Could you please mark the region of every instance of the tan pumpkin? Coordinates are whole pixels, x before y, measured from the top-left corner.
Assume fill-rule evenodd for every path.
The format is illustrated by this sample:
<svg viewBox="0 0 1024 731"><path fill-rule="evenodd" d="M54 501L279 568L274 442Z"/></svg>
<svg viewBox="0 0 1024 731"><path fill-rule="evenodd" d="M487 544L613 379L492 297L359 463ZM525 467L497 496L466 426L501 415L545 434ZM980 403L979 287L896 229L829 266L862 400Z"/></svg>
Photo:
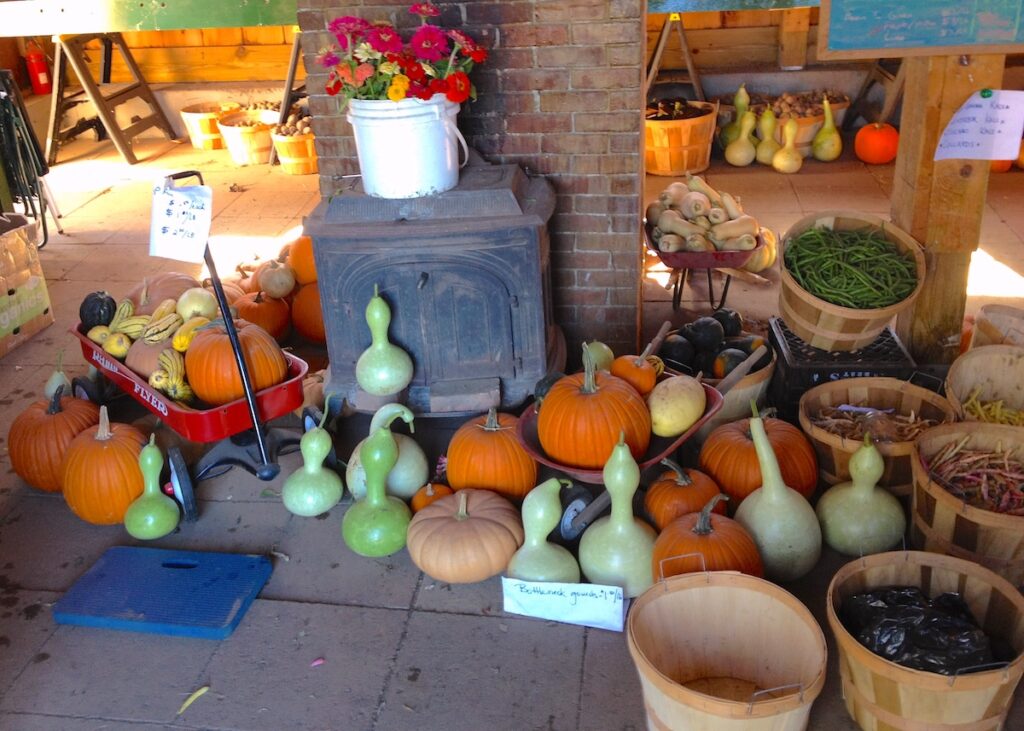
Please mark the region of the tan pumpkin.
<svg viewBox="0 0 1024 731"><path fill-rule="evenodd" d="M99 420L99 408L89 401L63 396L64 388L62 384L51 399L34 402L16 417L8 432L7 443L12 469L30 486L46 492L57 492L61 490L62 480L62 461L68 446L79 433L97 424Z"/></svg>
<svg viewBox="0 0 1024 731"><path fill-rule="evenodd" d="M90 523L101 525L121 523L130 504L143 492L144 483L138 457L147 439L131 425L110 422L105 405L100 409L98 428L84 431L74 438L67 448L62 465L63 492L67 504L78 517Z"/></svg>
<svg viewBox="0 0 1024 731"><path fill-rule="evenodd" d="M407 546L412 562L431 578L450 584L479 582L504 572L512 556L525 540L519 512L507 499L491 491L467 489L442 498L424 507L414 515L408 527Z"/></svg>
<svg viewBox="0 0 1024 731"><path fill-rule="evenodd" d="M283 298L290 294L296 285L294 271L287 265L275 260L268 260L260 265L254 274L256 288L273 298Z"/></svg>
<svg viewBox="0 0 1024 731"><path fill-rule="evenodd" d="M486 415L476 417L463 424L454 434L448 447L446 472L449 483L453 489L478 488L492 490L512 499L522 499L537 483L537 464L521 445L516 435L517 417L510 414L498 414L496 408L491 408Z"/></svg>
<svg viewBox="0 0 1024 731"><path fill-rule="evenodd" d="M128 292L126 297L133 302L135 315L142 315L151 314L162 301L172 298L176 299L187 290L194 287L199 287L200 283L191 276L176 272L170 272L147 277L138 285Z"/></svg>
<svg viewBox="0 0 1024 731"><path fill-rule="evenodd" d="M140 338L131 345L125 358L125 365L135 373L146 379L156 370L161 367L158 363L158 357L163 350L172 346L169 339L153 344L147 344Z"/></svg>
<svg viewBox="0 0 1024 731"><path fill-rule="evenodd" d="M209 404L219 405L244 397L244 392L233 350L223 325L211 325L199 330L185 354L185 362L189 383L198 398ZM285 380L288 369L287 361L279 345L264 329L242 320L237 320L236 325L239 340L254 390L261 390L278 384Z"/></svg>
<svg viewBox="0 0 1024 731"><path fill-rule="evenodd" d="M236 300L245 295L246 293L237 283L238 279L224 279L221 283L226 298L229 305L233 304ZM203 282L203 288L213 291L212 281L208 279Z"/></svg>

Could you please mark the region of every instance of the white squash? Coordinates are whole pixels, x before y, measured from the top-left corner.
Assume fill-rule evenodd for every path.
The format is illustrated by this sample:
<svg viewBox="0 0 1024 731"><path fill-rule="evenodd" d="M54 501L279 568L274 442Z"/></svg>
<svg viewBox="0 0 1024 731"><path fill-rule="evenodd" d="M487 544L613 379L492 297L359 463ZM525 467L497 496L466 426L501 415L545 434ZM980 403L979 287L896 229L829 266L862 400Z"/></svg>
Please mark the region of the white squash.
<svg viewBox="0 0 1024 731"><path fill-rule="evenodd" d="M386 482L386 494L407 500L428 482L429 470L425 454L416 442L409 436L401 434L393 434L398 450L398 461L388 474ZM357 443L347 464L345 481L350 491L357 500L363 498L366 493L366 474L360 460L360 451L365 439ZM412 427L412 419L405 416L408 412L400 404L388 404L378 409L371 421L369 434L375 433L396 411Z"/></svg>

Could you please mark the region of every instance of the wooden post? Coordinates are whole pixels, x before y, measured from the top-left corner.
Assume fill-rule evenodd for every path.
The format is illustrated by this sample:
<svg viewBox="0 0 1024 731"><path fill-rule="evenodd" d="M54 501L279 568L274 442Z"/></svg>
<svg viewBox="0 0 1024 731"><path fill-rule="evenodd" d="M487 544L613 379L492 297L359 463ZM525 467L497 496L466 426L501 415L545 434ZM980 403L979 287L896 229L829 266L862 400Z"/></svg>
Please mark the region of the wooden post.
<svg viewBox="0 0 1024 731"><path fill-rule="evenodd" d="M808 40L811 13L810 8L793 8L781 10L782 16L779 24L778 43L778 64L781 70L803 69L806 64Z"/></svg>
<svg viewBox="0 0 1024 731"><path fill-rule="evenodd" d="M951 117L971 94L984 88L1000 88L1006 56L998 55L913 57L904 59L906 78L900 129L900 145L895 167L892 198L892 220L925 246L927 279L913 307L898 317L898 333L914 358L920 364L947 364L956 358L966 303L967 275L971 254L978 246L988 184L989 162L982 160L933 160L938 140Z"/></svg>

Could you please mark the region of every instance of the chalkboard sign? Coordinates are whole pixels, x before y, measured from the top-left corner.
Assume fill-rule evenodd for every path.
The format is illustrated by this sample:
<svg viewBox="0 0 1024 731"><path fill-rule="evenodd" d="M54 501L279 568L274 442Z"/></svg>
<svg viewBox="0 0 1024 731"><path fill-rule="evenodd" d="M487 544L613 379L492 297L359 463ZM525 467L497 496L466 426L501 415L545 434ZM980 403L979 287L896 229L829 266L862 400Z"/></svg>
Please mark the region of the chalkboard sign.
<svg viewBox="0 0 1024 731"><path fill-rule="evenodd" d="M820 0L648 0L648 14L675 12L740 11L786 9L801 7L816 7L820 4Z"/></svg>
<svg viewBox="0 0 1024 731"><path fill-rule="evenodd" d="M1024 4L1021 0L895 0L889 3L878 0L821 0L817 56L824 59L844 59L980 53L1018 53L1024 51Z"/></svg>

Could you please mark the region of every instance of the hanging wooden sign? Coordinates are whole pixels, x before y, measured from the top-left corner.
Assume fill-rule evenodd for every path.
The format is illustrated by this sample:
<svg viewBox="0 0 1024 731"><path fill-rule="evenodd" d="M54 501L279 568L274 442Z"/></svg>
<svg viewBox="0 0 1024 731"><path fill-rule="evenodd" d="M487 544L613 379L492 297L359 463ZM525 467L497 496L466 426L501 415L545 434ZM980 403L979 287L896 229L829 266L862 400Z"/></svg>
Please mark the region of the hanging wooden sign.
<svg viewBox="0 0 1024 731"><path fill-rule="evenodd" d="M819 59L894 58L898 57L973 54L999 54L1024 52L1024 17L1021 0L906 0L890 3L873 0L821 0L817 53Z"/></svg>

